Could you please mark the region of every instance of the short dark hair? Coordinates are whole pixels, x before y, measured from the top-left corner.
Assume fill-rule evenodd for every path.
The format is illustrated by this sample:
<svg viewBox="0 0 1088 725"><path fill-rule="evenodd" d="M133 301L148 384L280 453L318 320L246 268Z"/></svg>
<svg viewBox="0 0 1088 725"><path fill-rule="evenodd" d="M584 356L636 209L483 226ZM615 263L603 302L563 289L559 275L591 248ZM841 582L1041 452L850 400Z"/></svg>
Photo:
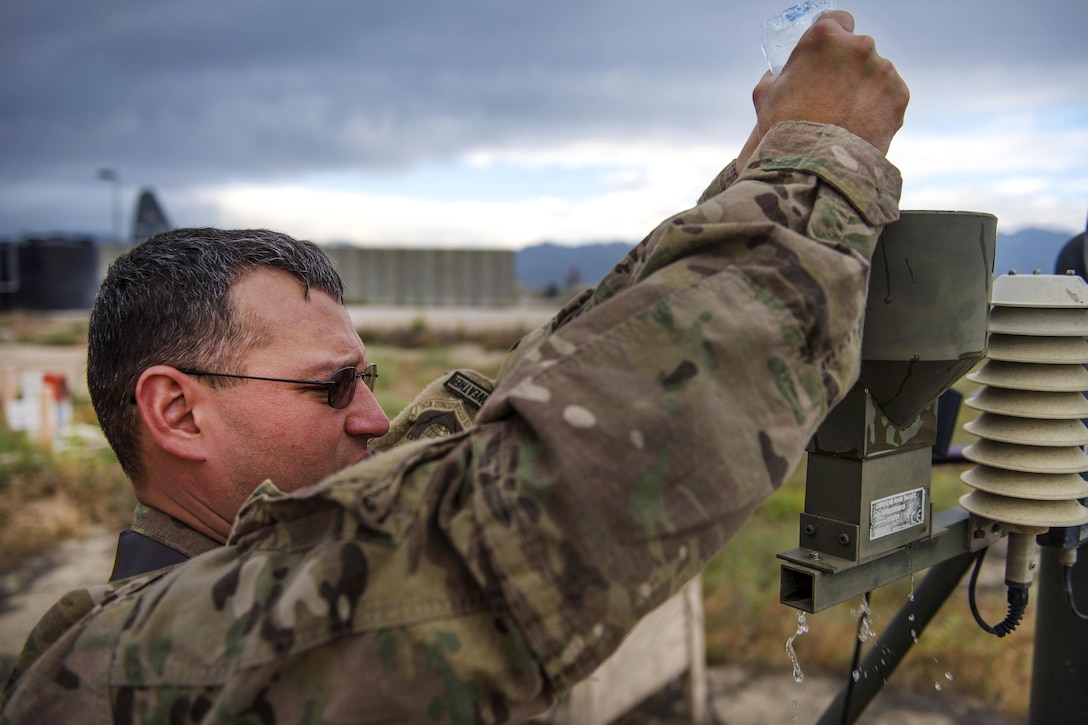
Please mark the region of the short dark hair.
<svg viewBox="0 0 1088 725"><path fill-rule="evenodd" d="M318 289L343 304L343 282L330 259L316 244L267 230L222 230L210 228L180 228L154 235L114 261L98 291L90 317L88 337L87 379L90 396L104 433L126 474L138 486L142 477L138 436L140 414L133 403L136 384L144 370L158 364L214 370L228 370L262 338L262 331L242 320L232 308L229 293L234 282L247 272L260 267L282 270L300 281L308 297L310 288Z"/></svg>

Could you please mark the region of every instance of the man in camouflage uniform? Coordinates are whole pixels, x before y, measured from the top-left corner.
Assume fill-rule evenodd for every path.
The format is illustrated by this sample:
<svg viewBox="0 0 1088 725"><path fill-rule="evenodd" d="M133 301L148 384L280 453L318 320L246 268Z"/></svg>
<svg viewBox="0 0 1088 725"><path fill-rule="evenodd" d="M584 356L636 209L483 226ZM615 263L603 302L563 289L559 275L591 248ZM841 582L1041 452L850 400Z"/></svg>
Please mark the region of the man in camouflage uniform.
<svg viewBox="0 0 1088 725"><path fill-rule="evenodd" d="M492 386L475 378L437 383L426 393L437 399L480 401L471 429L443 438L400 443L312 487L288 495L267 482L243 505L226 545L177 567L84 594L20 660L18 678L9 688L1 722L515 722L542 711L607 657L639 620L698 571L795 467L812 432L857 377L869 258L881 227L898 216L899 173L883 158L907 106L907 87L868 38L853 35L852 17L836 11L814 24L777 80L766 76L755 91L758 126L739 158L713 182L696 207L665 221L593 290L569 303L552 322L521 340ZM387 440L414 428L423 404L395 422Z"/></svg>

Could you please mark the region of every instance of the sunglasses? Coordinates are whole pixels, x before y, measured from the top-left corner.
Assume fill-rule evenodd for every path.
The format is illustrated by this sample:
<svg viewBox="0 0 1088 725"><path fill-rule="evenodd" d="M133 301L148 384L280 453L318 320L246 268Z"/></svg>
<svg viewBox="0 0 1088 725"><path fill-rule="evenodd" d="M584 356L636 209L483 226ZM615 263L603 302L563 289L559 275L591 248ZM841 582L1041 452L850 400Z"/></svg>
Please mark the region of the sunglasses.
<svg viewBox="0 0 1088 725"><path fill-rule="evenodd" d="M180 369L178 371L188 375L209 376L301 384L319 387L324 387L328 389L328 405L335 409L344 409L352 402L356 387L356 380L361 378L368 389L373 392L375 381L378 375L376 362L365 365L362 371L358 371L353 367L346 367L338 370L334 373L329 381L314 381L276 378L234 374L219 373L190 369Z"/></svg>

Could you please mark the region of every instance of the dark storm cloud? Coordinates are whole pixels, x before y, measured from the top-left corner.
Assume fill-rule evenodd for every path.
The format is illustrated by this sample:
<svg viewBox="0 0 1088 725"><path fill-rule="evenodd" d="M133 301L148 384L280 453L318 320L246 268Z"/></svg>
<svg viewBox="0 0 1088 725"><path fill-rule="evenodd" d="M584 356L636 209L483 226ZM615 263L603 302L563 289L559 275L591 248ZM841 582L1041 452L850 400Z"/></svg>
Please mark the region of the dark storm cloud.
<svg viewBox="0 0 1088 725"><path fill-rule="evenodd" d="M114 164L176 179L243 177L350 166L388 166L459 152L483 142L498 144L565 135L573 125L600 134L620 134L659 127L700 127L681 106L701 88L724 90L722 40L709 27L730 27L729 13L704 14L689 27L657 6L633 7L634 3L418 2L326 2L322 3L222 2L83 4L71 0L3 9L5 77L0 83L4 179L67 176L90 164ZM761 58L753 45L748 76L758 76Z"/></svg>
<svg viewBox="0 0 1088 725"><path fill-rule="evenodd" d="M127 184L172 188L237 180L256 181L338 169L385 170L454 157L475 149L592 139L720 142L751 125L750 89L765 67L757 44L760 20L789 3L686 0L666 3L631 0L406 0L402 2L247 0L130 1L16 0L0 4L0 232L35 221L12 220L49 191L71 209L95 186L99 167L118 168ZM937 77L950 82L969 69L1029 71L1035 66L1042 80L1076 67L1084 80L1083 30L1088 24L1088 4L1051 0L1041 3L923 1L857 4L858 31L877 35L879 49L897 62L914 91L915 104L924 103L926 82Z"/></svg>

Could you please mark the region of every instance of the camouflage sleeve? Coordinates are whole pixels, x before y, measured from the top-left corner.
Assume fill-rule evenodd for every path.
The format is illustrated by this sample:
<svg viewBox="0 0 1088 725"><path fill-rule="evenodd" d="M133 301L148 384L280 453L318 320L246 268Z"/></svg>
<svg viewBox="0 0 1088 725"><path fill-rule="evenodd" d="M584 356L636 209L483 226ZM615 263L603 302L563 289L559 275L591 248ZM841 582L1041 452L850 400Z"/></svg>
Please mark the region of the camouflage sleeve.
<svg viewBox="0 0 1088 725"><path fill-rule="evenodd" d="M22 675L36 660L45 651L64 635L71 627L101 602L113 586L108 584L84 589L79 589L68 592L51 607L30 632L4 687L0 694L0 709Z"/></svg>
<svg viewBox="0 0 1088 725"><path fill-rule="evenodd" d="M869 260L882 225L897 218L901 177L872 147L839 128L796 123L779 125L766 136L747 168L720 192L660 225L592 292L577 300L560 320L527 336L503 370L502 381L478 418L471 453L496 471L494 484L475 486L476 508L460 510L449 526L460 548L481 564L477 576L497 582L550 680L562 690L580 679L617 646L631 625L702 568L748 516L793 471L818 423L856 380Z"/></svg>
<svg viewBox="0 0 1088 725"><path fill-rule="evenodd" d="M495 382L486 376L474 370L456 370L448 372L429 384L423 391L390 422L390 428L386 435L371 442L371 448L378 452L385 452L409 441L444 438L471 428L476 415L490 394Z"/></svg>
<svg viewBox="0 0 1088 725"><path fill-rule="evenodd" d="M734 160L722 170L708 186L701 195L698 201L701 204L711 198L723 192L736 181L738 174L736 164L736 160Z"/></svg>
<svg viewBox="0 0 1088 725"><path fill-rule="evenodd" d="M796 465L813 430L856 377L868 263L880 226L897 216L899 174L868 144L838 128L785 123L769 131L748 168L694 208L664 222L597 286L521 342L475 419L474 427L434 440L410 440L306 490L284 496L268 483L256 492L239 516L230 544L166 572L128 582L69 630L24 673L0 722L512 722L540 711L609 655L636 622L698 571Z"/></svg>

